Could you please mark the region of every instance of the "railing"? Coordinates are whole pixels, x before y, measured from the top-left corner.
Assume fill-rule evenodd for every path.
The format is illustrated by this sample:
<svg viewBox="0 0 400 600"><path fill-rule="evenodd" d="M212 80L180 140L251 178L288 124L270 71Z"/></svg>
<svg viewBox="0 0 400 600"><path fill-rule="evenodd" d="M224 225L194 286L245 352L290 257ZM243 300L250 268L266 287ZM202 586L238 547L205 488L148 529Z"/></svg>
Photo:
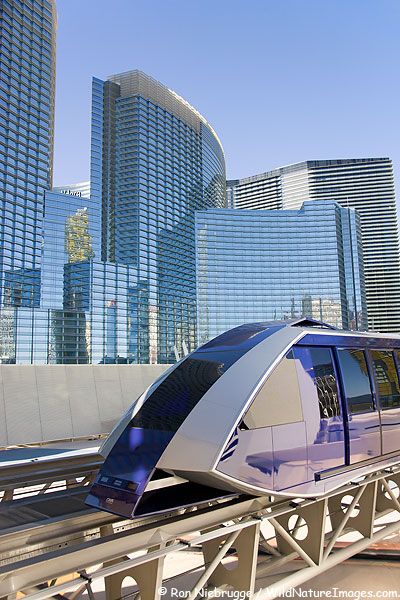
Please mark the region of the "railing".
<svg viewBox="0 0 400 600"><path fill-rule="evenodd" d="M36 460L32 459L19 464L3 465L0 470L0 503L34 495L58 491L76 486L84 486L90 484L101 465L104 459L97 453L90 454L74 455L66 457L61 456L54 458Z"/></svg>

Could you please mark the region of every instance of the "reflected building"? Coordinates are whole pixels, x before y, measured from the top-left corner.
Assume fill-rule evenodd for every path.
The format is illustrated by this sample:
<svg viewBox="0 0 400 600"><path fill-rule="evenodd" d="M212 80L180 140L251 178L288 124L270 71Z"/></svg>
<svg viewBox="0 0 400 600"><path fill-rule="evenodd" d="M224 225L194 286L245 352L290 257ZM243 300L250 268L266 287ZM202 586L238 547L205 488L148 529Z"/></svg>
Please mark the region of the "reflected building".
<svg viewBox="0 0 400 600"><path fill-rule="evenodd" d="M0 364L15 363L15 327L14 310L7 308L0 311Z"/></svg>
<svg viewBox="0 0 400 600"><path fill-rule="evenodd" d="M67 221L65 231L65 249L69 263L80 262L94 258L94 253L92 243L92 237L89 232L89 218L86 206L85 207L76 211L76 213L70 216Z"/></svg>
<svg viewBox="0 0 400 600"><path fill-rule="evenodd" d="M65 264L89 260L100 256L100 209L91 199L49 191L45 191L45 211L42 228L43 243L41 249L41 268L36 275L38 285L29 289L19 285L18 271L12 271L14 296L12 306L2 309L0 316L0 327L8 332L7 337L0 339L0 361L7 363L33 363L40 364L89 363L90 350L88 346L87 315L85 311L64 310L65 280L64 274ZM32 290L40 296L33 302L27 299ZM18 302L17 291L24 300Z"/></svg>
<svg viewBox="0 0 400 600"><path fill-rule="evenodd" d="M299 210L219 210L199 211L196 217L198 328L200 345L224 331L247 322L282 320L309 317L324 321L341 329L367 329L367 320L359 217L353 209L341 208L337 203L326 201L305 202Z"/></svg>
<svg viewBox="0 0 400 600"><path fill-rule="evenodd" d="M41 302L42 311L36 311L36 319L43 318L48 322L47 343L47 362L54 364L80 364L90 362L90 333L88 332L89 320L87 312L83 310L76 310L65 304L66 283L65 272L66 265L100 258L101 250L100 221L100 208L90 197L62 192L48 191L45 195L45 212L43 232Z"/></svg>
<svg viewBox="0 0 400 600"><path fill-rule="evenodd" d="M35 269L18 269L8 270L3 273L3 307L40 307L40 301L41 271L39 268Z"/></svg>
<svg viewBox="0 0 400 600"><path fill-rule="evenodd" d="M64 310L74 314L85 314L85 341L87 356L87 362L97 364L126 363L136 363L141 345L147 346L148 326L147 318L140 311L140 307L146 294L146 284L138 282L136 267L99 261L86 261L65 265ZM80 345L83 350L83 331L81 335ZM86 358L82 353L82 362Z"/></svg>
<svg viewBox="0 0 400 600"><path fill-rule="evenodd" d="M136 267L113 263L107 263L100 260L101 246L100 241L100 208L92 199L46 191L46 211L44 223L44 245L42 251L41 292L40 307L31 308L20 303L17 307L2 310L0 316L0 361L4 363L95 364L124 363L136 363L142 346L148 348L148 314L140 308L145 305L148 294L146 282L138 281Z"/></svg>
<svg viewBox="0 0 400 600"><path fill-rule="evenodd" d="M92 260L100 260L101 252L101 212L98 203L92 199L48 190L45 195L45 212L43 232L42 267L41 307L62 309L64 298L64 264Z"/></svg>
<svg viewBox="0 0 400 600"><path fill-rule="evenodd" d="M400 333L400 262L399 243L392 161L388 158L361 158L349 159L306 161L238 180L227 181L227 199L231 208L272 210L277 209L299 209L305 200L322 200L338 202L342 206L356 209L360 217L364 259L365 283L369 329L384 332Z"/></svg>

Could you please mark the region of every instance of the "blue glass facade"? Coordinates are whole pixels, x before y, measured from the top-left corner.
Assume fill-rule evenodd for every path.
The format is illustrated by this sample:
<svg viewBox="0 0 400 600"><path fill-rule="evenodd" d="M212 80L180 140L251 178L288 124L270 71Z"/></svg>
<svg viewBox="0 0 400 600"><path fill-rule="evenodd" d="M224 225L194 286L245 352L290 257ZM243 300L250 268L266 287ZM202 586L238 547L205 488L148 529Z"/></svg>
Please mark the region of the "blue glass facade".
<svg viewBox="0 0 400 600"><path fill-rule="evenodd" d="M341 227L346 288L346 297L348 313L348 321L347 328L353 330L368 330L368 311L366 287L365 283L364 258L362 242L362 228L360 214L354 209L341 208Z"/></svg>
<svg viewBox="0 0 400 600"><path fill-rule="evenodd" d="M305 316L324 321L340 328L366 329L366 311L359 220L354 210L341 208L337 203L325 201L304 202L300 210L255 211L249 210L221 210L199 211L196 216L198 343L203 343L228 329L247 322L285 320Z"/></svg>
<svg viewBox="0 0 400 600"><path fill-rule="evenodd" d="M225 206L225 166L222 148L216 135L202 116L172 91L138 70L110 77L107 81L93 80L91 187L92 195L102 199L102 260L130 265L136 268L141 291L138 297L139 311L147 322L147 334L139 337L137 359L141 363L168 362L175 360L175 351L181 352L184 345L193 350L196 343L195 210Z"/></svg>
<svg viewBox="0 0 400 600"><path fill-rule="evenodd" d="M54 117L55 53L55 39L56 21L55 2L46 0L2 0L0 15L0 190L0 307L38 307L40 299L40 270L42 221L45 189L51 187Z"/></svg>
<svg viewBox="0 0 400 600"><path fill-rule="evenodd" d="M63 283L61 290L63 297L61 308L4 308L0 314L0 363L71 364L85 364L136 363L140 344L144 344L148 337L149 320L147 311L141 311L147 291L147 287L138 281L136 268L124 265L92 260L81 262L63 264Z"/></svg>
<svg viewBox="0 0 400 600"><path fill-rule="evenodd" d="M399 274L400 260L398 223L392 160L386 157L370 157L307 161L290 165L239 180L227 181L227 199L230 206L241 209L298 209L306 200L328 200L337 202L343 207L356 209L360 217L364 254L364 269L369 329L387 333L400 331L400 313L398 309L400 301L400 281Z"/></svg>
<svg viewBox="0 0 400 600"><path fill-rule="evenodd" d="M65 265L64 307L66 311L81 315L85 322L85 340L87 356L82 355L82 361L98 364L119 363L137 363L138 346L148 334L147 329L147 316L141 314L139 309L141 296L143 289L137 277L137 272L134 267L113 263L90 261ZM79 346L83 347L82 341Z"/></svg>
<svg viewBox="0 0 400 600"><path fill-rule="evenodd" d="M91 199L68 194L46 191L44 195L45 199L45 213L42 226L41 268L36 271L35 276L36 286L29 286L26 278L22 283L17 281L20 273L16 270L5 274L5 279L13 277L13 303L1 310L0 321L0 361L8 363L88 363L91 356L89 323L87 314L81 310L72 310L64 303L66 279L65 270L68 265L100 258L101 247L100 222L100 207ZM11 289L11 285L7 285L7 290Z"/></svg>
<svg viewBox="0 0 400 600"><path fill-rule="evenodd" d="M62 309L64 300L64 264L94 260L100 260L101 252L101 210L95 199L48 191L45 194L45 212L43 232L43 242L41 270L42 274L41 299L41 307Z"/></svg>

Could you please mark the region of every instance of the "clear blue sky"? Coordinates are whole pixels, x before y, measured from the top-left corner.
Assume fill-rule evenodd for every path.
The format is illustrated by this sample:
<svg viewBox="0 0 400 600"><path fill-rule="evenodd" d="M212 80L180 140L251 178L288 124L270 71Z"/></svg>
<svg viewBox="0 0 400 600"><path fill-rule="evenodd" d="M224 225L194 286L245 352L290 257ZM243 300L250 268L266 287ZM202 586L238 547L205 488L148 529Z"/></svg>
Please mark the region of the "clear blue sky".
<svg viewBox="0 0 400 600"><path fill-rule="evenodd" d="M103 78L111 74L138 68L153 76L184 97L204 115L219 134L225 150L228 178L239 178L291 163L308 159L377 156L392 157L398 176L400 156L400 0L57 0L58 14L55 185L89 179L90 92L92 75Z"/></svg>

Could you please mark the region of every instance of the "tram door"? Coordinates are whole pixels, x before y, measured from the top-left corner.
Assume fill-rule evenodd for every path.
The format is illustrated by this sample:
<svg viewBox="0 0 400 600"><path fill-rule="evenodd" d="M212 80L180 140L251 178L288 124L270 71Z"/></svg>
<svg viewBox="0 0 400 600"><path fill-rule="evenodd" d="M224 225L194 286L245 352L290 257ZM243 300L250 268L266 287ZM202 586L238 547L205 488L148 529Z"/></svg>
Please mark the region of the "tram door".
<svg viewBox="0 0 400 600"><path fill-rule="evenodd" d="M379 401L381 412L382 438L382 451L384 454L400 450L400 390L398 376L393 352L389 350L371 350L371 356L377 390L379 394Z"/></svg>
<svg viewBox="0 0 400 600"><path fill-rule="evenodd" d="M296 346L294 350L298 379L300 385L303 407L304 420L306 424L308 461L309 465L309 477L313 478L315 473L345 465L345 444L344 425L337 379L337 374L331 349L326 347L307 346Z"/></svg>
<svg viewBox="0 0 400 600"><path fill-rule="evenodd" d="M374 395L372 383L365 352L359 349L338 349L339 362L347 406L350 449L349 447L350 465L381 455L381 433L379 413Z"/></svg>

